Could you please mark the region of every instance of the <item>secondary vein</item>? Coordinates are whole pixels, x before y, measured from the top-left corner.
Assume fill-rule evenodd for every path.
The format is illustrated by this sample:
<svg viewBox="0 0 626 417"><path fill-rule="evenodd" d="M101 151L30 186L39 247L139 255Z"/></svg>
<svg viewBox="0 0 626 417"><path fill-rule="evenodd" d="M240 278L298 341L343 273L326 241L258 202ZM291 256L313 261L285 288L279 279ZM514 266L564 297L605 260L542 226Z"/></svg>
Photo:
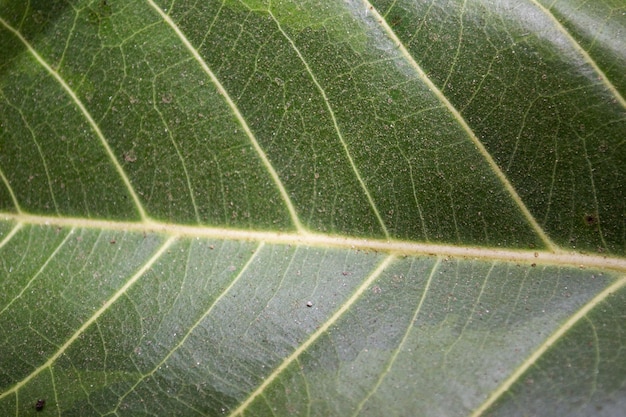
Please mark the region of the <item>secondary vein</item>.
<svg viewBox="0 0 626 417"><path fill-rule="evenodd" d="M351 307L370 286L373 281L384 271L395 258L392 254L385 258L362 284L358 288L354 293L328 320L290 355L278 366L272 374L268 375L260 386L235 410L231 414L231 416L241 415L264 390L292 363L296 361L300 355L304 352L322 335L328 332L329 328L338 321L341 316Z"/></svg>
<svg viewBox="0 0 626 417"><path fill-rule="evenodd" d="M224 87L216 76L211 70L200 54L173 20L170 16L151 0L147 0L148 4L159 14L164 21L176 34L180 40L210 79L233 112L243 130L246 134L277 188L286 206L296 230L301 234L307 234L307 231L301 222L287 191L278 174L264 152L240 111Z"/></svg>
<svg viewBox="0 0 626 417"><path fill-rule="evenodd" d="M362 0L365 6L374 16L376 20L381 26L397 47L406 60L413 68L420 78L437 98L447 109L451 113L477 149L518 207L532 228L546 246L546 247L555 252L558 252L558 247L547 235L530 212L513 186L482 143L476 136L463 117L442 92L425 73L389 25L372 5L368 0Z"/></svg>
<svg viewBox="0 0 626 417"><path fill-rule="evenodd" d="M369 204L373 211L386 237L389 238L389 233L377 207L372 197L348 148L348 146L339 127L334 111L327 96L325 91L315 76L312 70L296 45L288 34L283 29L279 22L275 17L270 9L267 11L276 24L281 33L289 43L300 59L322 97L333 123L333 125L351 167L362 189L365 194Z"/></svg>
<svg viewBox="0 0 626 417"><path fill-rule="evenodd" d="M39 63L61 86L72 99L87 121L98 138L132 198L143 222L148 221L148 217L128 177L121 166L98 125L80 99L58 72L53 69L37 52L27 40L23 37L21 33L0 17L0 23L23 43L29 52Z"/></svg>
<svg viewBox="0 0 626 417"><path fill-rule="evenodd" d="M519 366L497 389L493 391L486 401L481 404L471 415L471 417L478 417L484 414L512 385L518 381L524 373L536 363L551 346L555 343L569 330L582 319L586 317L589 312L612 293L616 292L626 285L626 275L605 289L590 301L560 327Z"/></svg>
<svg viewBox="0 0 626 417"><path fill-rule="evenodd" d="M67 340L48 360L25 377L12 387L4 392L0 394L0 401L7 396L17 392L40 373L44 370L50 368L59 357L64 354L67 350L91 325L95 323L100 316L110 309L115 302L123 295L127 293L131 286L144 275L161 256L175 241L177 237L171 236L161 246L143 265L134 275L127 280L127 282L88 319Z"/></svg>

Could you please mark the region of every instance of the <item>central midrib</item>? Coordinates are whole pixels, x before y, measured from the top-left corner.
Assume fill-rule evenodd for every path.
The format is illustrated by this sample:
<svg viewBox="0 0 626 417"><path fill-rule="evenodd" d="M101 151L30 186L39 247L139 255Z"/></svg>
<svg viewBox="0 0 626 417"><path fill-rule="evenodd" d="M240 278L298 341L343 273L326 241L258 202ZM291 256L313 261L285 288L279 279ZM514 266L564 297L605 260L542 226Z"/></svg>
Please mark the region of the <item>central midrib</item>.
<svg viewBox="0 0 626 417"><path fill-rule="evenodd" d="M132 222L86 219L82 218L41 216L26 214L0 213L0 219L15 222L19 225L32 225L79 228L144 233L156 233L183 238L195 238L255 241L276 244L342 248L356 250L381 252L404 256L428 256L487 260L534 265L555 265L579 268L594 268L626 272L626 258L603 256L563 250L556 251L546 250L502 249L476 245L468 246L399 240L323 234L314 232L300 233L296 231L273 231L234 229L166 223L154 221Z"/></svg>

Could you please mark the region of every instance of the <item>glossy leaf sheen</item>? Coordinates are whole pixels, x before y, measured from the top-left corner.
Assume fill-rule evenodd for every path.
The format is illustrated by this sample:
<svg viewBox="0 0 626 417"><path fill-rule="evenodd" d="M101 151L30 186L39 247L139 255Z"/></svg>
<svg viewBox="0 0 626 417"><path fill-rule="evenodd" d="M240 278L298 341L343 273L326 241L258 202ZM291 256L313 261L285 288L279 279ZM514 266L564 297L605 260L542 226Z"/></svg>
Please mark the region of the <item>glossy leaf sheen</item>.
<svg viewBox="0 0 626 417"><path fill-rule="evenodd" d="M542 415L619 416L626 410L626 75L626 4L622 1L462 0L300 1L4 1L0 10L0 415L33 414L38 400L45 399L42 415L366 415L477 416Z"/></svg>

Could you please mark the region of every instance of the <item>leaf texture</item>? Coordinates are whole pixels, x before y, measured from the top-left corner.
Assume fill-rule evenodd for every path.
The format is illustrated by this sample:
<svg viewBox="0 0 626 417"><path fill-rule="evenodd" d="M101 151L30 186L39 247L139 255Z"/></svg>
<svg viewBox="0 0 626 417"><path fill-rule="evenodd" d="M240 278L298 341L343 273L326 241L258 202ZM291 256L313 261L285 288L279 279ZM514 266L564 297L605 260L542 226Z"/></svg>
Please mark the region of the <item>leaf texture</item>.
<svg viewBox="0 0 626 417"><path fill-rule="evenodd" d="M0 415L31 415L39 404L43 415L349 415L492 416L529 415L620 416L626 408L626 151L625 2L621 1L396 0L343 2L294 0L156 1L61 1L0 1Z"/></svg>

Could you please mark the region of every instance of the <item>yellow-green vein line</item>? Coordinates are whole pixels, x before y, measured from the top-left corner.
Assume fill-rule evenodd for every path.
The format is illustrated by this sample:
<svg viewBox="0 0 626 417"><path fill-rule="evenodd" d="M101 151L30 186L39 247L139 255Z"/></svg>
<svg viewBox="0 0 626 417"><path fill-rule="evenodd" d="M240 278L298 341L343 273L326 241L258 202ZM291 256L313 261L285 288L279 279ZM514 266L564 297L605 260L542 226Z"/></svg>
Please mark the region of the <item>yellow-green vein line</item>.
<svg viewBox="0 0 626 417"><path fill-rule="evenodd" d="M388 255L357 289L349 299L323 324L303 343L276 368L271 374L266 377L261 385L235 410L229 415L234 416L242 414L245 410L255 399L260 394L286 369L322 335L328 332L331 326L335 324L339 319L361 296L369 287L372 282L380 276L380 275L395 258L393 255Z"/></svg>
<svg viewBox="0 0 626 417"><path fill-rule="evenodd" d="M407 61L413 68L419 77L454 117L458 123L468 136L506 190L518 207L534 231L551 251L557 252L558 248L547 235L530 212L506 176L466 122L464 118L441 91L426 74L419 65L389 25L372 5L368 0L362 0L365 6L379 23Z"/></svg>
<svg viewBox="0 0 626 417"><path fill-rule="evenodd" d="M36 135L30 124L23 113L22 109L15 106L11 103L7 104L14 109L20 116L24 125L30 133L33 142L38 152L46 177L47 181L48 189L50 193L56 214L60 215L56 198L53 188L53 181L51 177L47 162L40 144L39 143L36 138Z"/></svg>
<svg viewBox="0 0 626 417"><path fill-rule="evenodd" d="M271 1L267 11L281 33L289 43L298 56L301 62L302 62L323 99L328 112L332 120L333 124L335 130L354 173L362 189L365 194L369 204L373 211L386 237L389 238L389 234L385 224L373 199L353 159L347 144L340 129L333 109L327 96L325 91L319 82L299 49L288 34L284 31L279 21L276 19L271 10Z"/></svg>
<svg viewBox="0 0 626 417"><path fill-rule="evenodd" d="M471 415L471 417L479 417L503 395L514 383L518 381L525 372L534 365L551 346L556 342L569 330L589 313L595 307L601 302L605 300L609 295L619 290L626 285L626 276L624 276L597 295L572 316L534 351L532 355L527 358L496 390L492 392L485 402L478 407Z"/></svg>
<svg viewBox="0 0 626 417"><path fill-rule="evenodd" d="M608 246L604 236L603 227L604 229L603 218L600 213L600 205L598 199L595 182L594 175L595 170L588 153L587 148L587 142L583 136L579 139L581 139L583 146L585 160L586 160L589 173L589 178L594 205L596 219L596 223L597 232L605 248L608 248Z"/></svg>
<svg viewBox="0 0 626 417"><path fill-rule="evenodd" d="M20 222L17 222L11 230L0 242L0 248L1 248L8 243L17 232L22 228L24 224Z"/></svg>
<svg viewBox="0 0 626 417"><path fill-rule="evenodd" d="M553 22L557 30L565 36L573 47L595 71L599 76L600 79L605 86L615 97L622 107L626 109L626 101L606 75L600 68L586 50L584 50L578 42L566 29L563 25L554 15L551 11L536 0L531 0L532 5L533 4Z"/></svg>
<svg viewBox="0 0 626 417"><path fill-rule="evenodd" d="M436 271L437 271L441 262L441 258L437 258L437 260L431 269L431 272L428 278L419 302L403 336L397 348L391 356L385 368L379 377L376 383L370 391L359 404L352 416L358 416L362 409L369 399L378 389L388 374L391 368L395 362L403 346L405 345L414 324L420 312L425 299L428 294L431 283Z"/></svg>
<svg viewBox="0 0 626 417"><path fill-rule="evenodd" d="M194 191L184 158L183 157L179 146L174 137L172 133L172 129L168 125L162 113L156 104L157 102L156 95L156 91L153 84L153 108L158 115L162 123L165 127L169 138L176 152L178 158L182 166L185 177L187 188L189 192L191 201L194 211L196 222L200 224L201 222L200 216L198 211L198 207L194 195Z"/></svg>
<svg viewBox="0 0 626 417"><path fill-rule="evenodd" d="M60 75L57 71L56 71L43 59L23 36L3 19L0 16L0 22L3 26L17 37L26 47L30 53L48 72L61 86L71 98L86 119L100 141L107 154L125 185L134 202L142 221L147 221L148 217L140 201L131 184L129 179L121 166L99 127L80 99Z"/></svg>
<svg viewBox="0 0 626 417"><path fill-rule="evenodd" d="M457 65L460 53L463 37L464 27L464 23L463 21L466 9L467 0L464 0L462 6L461 4L461 9L459 23L459 31L457 47L451 64L450 69L441 89L443 91L445 90L448 83Z"/></svg>
<svg viewBox="0 0 626 417"><path fill-rule="evenodd" d="M110 298L87 320L68 339L48 360L16 384L11 388L0 394L0 400L9 395L15 393L44 370L49 368L90 326L96 322L98 318L112 306L122 295L126 294L129 289L140 277L144 275L161 256L172 244L176 240L176 236L172 236L162 244L162 245L126 283Z"/></svg>
<svg viewBox="0 0 626 417"><path fill-rule="evenodd" d="M472 319L476 312L477 306L479 306L486 286L488 282L489 278L495 267L497 263L496 262L492 262L491 266L486 274L478 294L475 299L473 304L467 315L465 315L465 323L453 342L448 344L445 351L443 356L441 368L445 370L449 368L447 363L447 359L449 355L457 344L462 338L465 334L467 327L472 323Z"/></svg>
<svg viewBox="0 0 626 417"><path fill-rule="evenodd" d="M5 185L11 197L14 206L17 213L21 215L22 211L18 201L12 188L9 182L1 168L0 169L0 177Z"/></svg>
<svg viewBox="0 0 626 417"><path fill-rule="evenodd" d="M16 301L21 298L26 291L37 278L46 268L52 259L54 259L57 254L66 243L75 230L71 229L67 234L64 239L60 242L54 250L40 267L37 271L16 296L12 297L12 299L7 303L5 307L0 310L0 316Z"/></svg>
<svg viewBox="0 0 626 417"><path fill-rule="evenodd" d="M140 383L148 377L153 375L158 369L162 367L177 350L184 345L187 340L196 328L207 318L214 308L235 285L248 269L264 246L264 242L260 242L252 254L239 273L212 303L202 316L191 326L184 336L156 366L154 366L152 370L142 375L142 377L120 397L114 412L117 411L123 400L129 393L133 392Z"/></svg>
<svg viewBox="0 0 626 417"><path fill-rule="evenodd" d="M272 165L264 151L261 147L240 111L226 90L216 76L211 70L200 54L190 42L170 16L151 0L146 0L149 4L161 17L164 21L175 33L183 44L192 55L210 79L216 88L218 92L224 99L237 119L240 125L246 134L266 169L267 169L281 196L290 214L291 219L298 232L302 234L307 234L306 230L300 221L295 208L278 174Z"/></svg>
<svg viewBox="0 0 626 417"><path fill-rule="evenodd" d="M626 272L626 259L602 254L588 254L577 251L568 252L564 251L554 252L543 250L506 249L484 246L463 246L438 243L421 243L409 241L363 238L316 233L301 234L272 231L259 231L244 229L199 226L154 222L148 223L126 222L70 217L58 217L0 212L0 220L39 225L46 227L60 226L60 227L114 230L139 233L157 233L192 238L204 238L228 240L263 241L267 243L283 245L302 245L314 247L355 249L413 256L447 256L467 259L498 260L504 262L545 265L555 265L579 268L597 268L622 272Z"/></svg>

